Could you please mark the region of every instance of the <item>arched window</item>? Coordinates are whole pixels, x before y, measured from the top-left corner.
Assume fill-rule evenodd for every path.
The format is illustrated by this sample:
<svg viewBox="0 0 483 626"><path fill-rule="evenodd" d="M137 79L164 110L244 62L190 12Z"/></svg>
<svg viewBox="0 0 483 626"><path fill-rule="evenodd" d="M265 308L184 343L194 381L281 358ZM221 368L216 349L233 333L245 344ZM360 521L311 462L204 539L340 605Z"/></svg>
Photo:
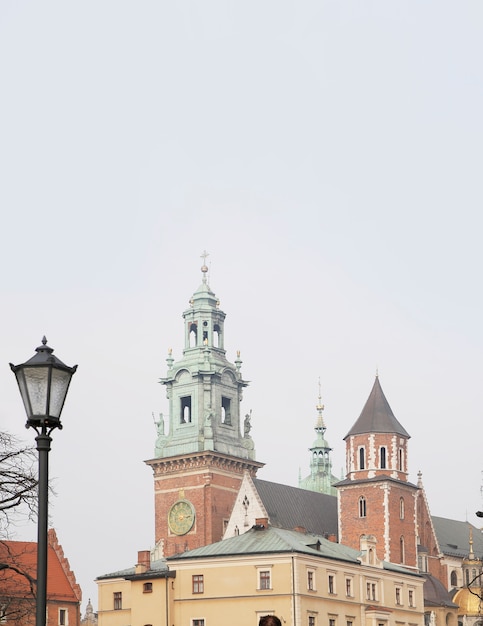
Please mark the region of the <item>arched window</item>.
<svg viewBox="0 0 483 626"><path fill-rule="evenodd" d="M364 447L360 447L359 450L359 469L361 470L365 469L365 451Z"/></svg>
<svg viewBox="0 0 483 626"><path fill-rule="evenodd" d="M221 330L219 325L215 324L213 328L213 346L217 348L222 347L221 344Z"/></svg>
<svg viewBox="0 0 483 626"><path fill-rule="evenodd" d="M457 579L457 574L456 570L454 570L451 572L450 579L450 584L452 587L456 587L458 586Z"/></svg>
<svg viewBox="0 0 483 626"><path fill-rule="evenodd" d="M364 518L366 517L367 510L366 507L366 500L364 496L359 497L359 517Z"/></svg>
<svg viewBox="0 0 483 626"><path fill-rule="evenodd" d="M402 496L400 499L400 519L403 520L405 516L405 510L404 499Z"/></svg>
<svg viewBox="0 0 483 626"><path fill-rule="evenodd" d="M196 347L197 343L197 324L192 322L189 328L189 346L192 347Z"/></svg>
<svg viewBox="0 0 483 626"><path fill-rule="evenodd" d="M400 563L403 564L404 564L405 560L405 552L404 537L401 536L400 539Z"/></svg>
<svg viewBox="0 0 483 626"><path fill-rule="evenodd" d="M380 468L382 469L386 469L386 446L385 448L384 446L380 448Z"/></svg>

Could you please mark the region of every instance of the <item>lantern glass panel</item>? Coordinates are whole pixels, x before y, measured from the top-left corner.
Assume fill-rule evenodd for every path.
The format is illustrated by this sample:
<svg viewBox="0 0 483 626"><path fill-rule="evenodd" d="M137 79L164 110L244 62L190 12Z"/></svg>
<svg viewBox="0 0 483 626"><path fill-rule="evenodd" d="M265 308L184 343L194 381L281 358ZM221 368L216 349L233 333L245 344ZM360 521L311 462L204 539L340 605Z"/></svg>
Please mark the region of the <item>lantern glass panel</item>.
<svg viewBox="0 0 483 626"><path fill-rule="evenodd" d="M49 371L49 367L24 367L22 372L25 386L27 391L30 407L25 406L28 416L46 416L47 406L48 375ZM22 390L22 386L19 381L22 394L25 404L25 397Z"/></svg>
<svg viewBox="0 0 483 626"><path fill-rule="evenodd" d="M52 376L50 398L49 416L53 417L60 418L61 413L68 389L72 373L67 371L56 369L52 369Z"/></svg>

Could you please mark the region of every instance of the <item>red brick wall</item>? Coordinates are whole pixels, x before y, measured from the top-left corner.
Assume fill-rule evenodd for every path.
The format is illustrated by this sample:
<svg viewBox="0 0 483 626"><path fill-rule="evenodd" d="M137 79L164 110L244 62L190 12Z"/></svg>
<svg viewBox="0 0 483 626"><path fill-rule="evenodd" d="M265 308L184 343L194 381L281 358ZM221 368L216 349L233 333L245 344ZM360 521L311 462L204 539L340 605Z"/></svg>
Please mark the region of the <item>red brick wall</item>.
<svg viewBox="0 0 483 626"><path fill-rule="evenodd" d="M229 519L245 470L254 475L260 464L240 459L232 459L211 453L201 453L201 454L157 460L149 463L153 466L154 474L155 500L155 541L164 540L164 555L168 556L221 540L224 530L224 521ZM191 530L186 535L174 535L168 527L168 513L172 505L180 499L190 500L195 509L195 522Z"/></svg>
<svg viewBox="0 0 483 626"><path fill-rule="evenodd" d="M403 481L407 481L407 439L399 435L387 433L375 433L369 434L354 435L348 438L346 442L346 447L347 477L356 480L361 480L373 477L379 474L384 474ZM359 449L363 446L365 453L365 470L359 469ZM381 468L381 447L385 447L386 451L386 468ZM402 470L399 469L399 450L402 450Z"/></svg>
<svg viewBox="0 0 483 626"><path fill-rule="evenodd" d="M417 567L416 533L415 488L409 485L386 480L376 482L358 481L351 485L339 487L339 542L350 546L356 549L360 549L360 535L369 534L376 536L378 558L401 564L400 538L404 537L404 563L409 566ZM366 517L359 517L359 501L362 496L366 498ZM400 498L404 498L404 519L400 519Z"/></svg>

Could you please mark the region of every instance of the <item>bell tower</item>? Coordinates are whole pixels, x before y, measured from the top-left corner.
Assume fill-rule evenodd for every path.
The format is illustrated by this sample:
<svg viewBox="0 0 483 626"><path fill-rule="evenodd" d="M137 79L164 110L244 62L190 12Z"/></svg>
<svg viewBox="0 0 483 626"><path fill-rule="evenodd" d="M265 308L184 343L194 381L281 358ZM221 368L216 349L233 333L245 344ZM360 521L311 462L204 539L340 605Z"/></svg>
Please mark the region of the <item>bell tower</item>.
<svg viewBox="0 0 483 626"><path fill-rule="evenodd" d="M202 282L190 300L188 309L183 313L184 325L184 346L182 358L176 362L169 350L167 361L167 375L159 380L165 387L169 403L168 432L165 432L164 416L160 416L154 458L145 462L153 468L155 499L155 539L163 554L167 556L221 540L245 470L253 476L263 464L256 461L254 444L250 434L250 414L241 419L241 403L244 389L248 384L242 377L240 353L232 364L226 358L224 329L225 313L219 309L219 302L209 285L207 278L208 269L204 261L202 268Z"/></svg>
<svg viewBox="0 0 483 626"><path fill-rule="evenodd" d="M384 560L414 568L418 567L417 548L417 501L418 487L408 481L408 441L410 436L394 415L381 387L378 375L361 414L346 436L346 479L338 483L339 542L360 550L360 536L371 534L376 538L378 555Z"/></svg>

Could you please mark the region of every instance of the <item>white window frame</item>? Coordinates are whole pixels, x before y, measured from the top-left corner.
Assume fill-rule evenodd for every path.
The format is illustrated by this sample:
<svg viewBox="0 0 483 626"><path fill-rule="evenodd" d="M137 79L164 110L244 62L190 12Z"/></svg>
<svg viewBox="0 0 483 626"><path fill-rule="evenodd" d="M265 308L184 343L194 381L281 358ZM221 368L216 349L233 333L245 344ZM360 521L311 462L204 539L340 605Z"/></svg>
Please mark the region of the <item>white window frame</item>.
<svg viewBox="0 0 483 626"><path fill-rule="evenodd" d="M272 565L263 566L257 567L257 591L267 591L273 589L272 570ZM268 572L269 587L262 587L261 583L262 579L262 573L266 573L264 572Z"/></svg>

